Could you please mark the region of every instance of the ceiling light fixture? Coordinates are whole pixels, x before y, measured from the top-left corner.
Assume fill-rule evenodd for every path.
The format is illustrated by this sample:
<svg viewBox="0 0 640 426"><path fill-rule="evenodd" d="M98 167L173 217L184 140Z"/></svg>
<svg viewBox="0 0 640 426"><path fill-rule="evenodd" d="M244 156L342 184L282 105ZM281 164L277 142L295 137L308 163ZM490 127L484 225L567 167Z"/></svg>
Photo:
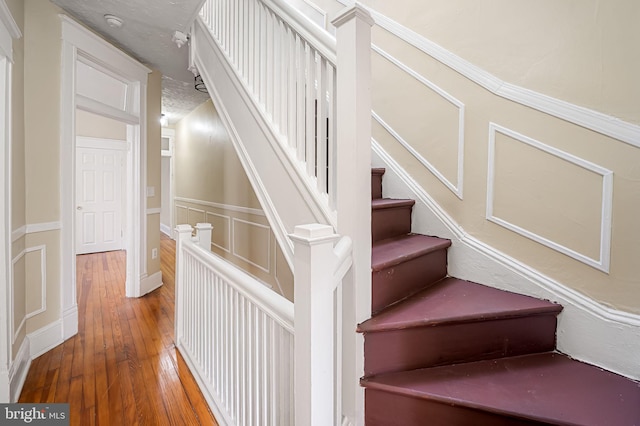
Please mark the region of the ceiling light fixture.
<svg viewBox="0 0 640 426"><path fill-rule="evenodd" d="M185 44L188 42L188 35L180 31L175 31L172 38L172 41L176 44L178 48L180 48Z"/></svg>
<svg viewBox="0 0 640 426"><path fill-rule="evenodd" d="M123 25L123 20L115 15L107 14L103 16L108 25L113 28L121 28Z"/></svg>

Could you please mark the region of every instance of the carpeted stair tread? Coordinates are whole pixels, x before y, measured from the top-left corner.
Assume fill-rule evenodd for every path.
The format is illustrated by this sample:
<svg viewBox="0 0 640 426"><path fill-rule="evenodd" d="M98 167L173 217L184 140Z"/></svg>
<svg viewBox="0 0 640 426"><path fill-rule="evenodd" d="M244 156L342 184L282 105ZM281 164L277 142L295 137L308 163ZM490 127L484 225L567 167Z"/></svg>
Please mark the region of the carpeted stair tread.
<svg viewBox="0 0 640 426"><path fill-rule="evenodd" d="M640 384L610 372L576 361L558 353L546 353L421 369L380 375L362 380L362 385L368 388L419 399L433 401L453 407L464 407L511 418L528 420L547 424L592 426L625 425L640 425Z"/></svg>
<svg viewBox="0 0 640 426"><path fill-rule="evenodd" d="M372 271L379 271L434 251L448 248L451 244L450 240L418 234L407 234L375 242L372 248Z"/></svg>
<svg viewBox="0 0 640 426"><path fill-rule="evenodd" d="M521 317L537 315L556 315L563 309L560 305L534 298L496 289L475 283L454 278L448 277L441 281L400 302L381 312L359 325L358 332L371 332L403 329L414 327L434 326L446 324L469 322Z"/></svg>

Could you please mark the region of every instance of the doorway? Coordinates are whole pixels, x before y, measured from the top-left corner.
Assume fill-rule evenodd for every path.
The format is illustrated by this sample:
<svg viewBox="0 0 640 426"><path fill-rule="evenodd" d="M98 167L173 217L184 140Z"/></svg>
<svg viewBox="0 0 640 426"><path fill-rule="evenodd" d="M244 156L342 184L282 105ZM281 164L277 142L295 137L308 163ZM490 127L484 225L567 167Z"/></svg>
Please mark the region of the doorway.
<svg viewBox="0 0 640 426"><path fill-rule="evenodd" d="M127 147L126 140L102 139L77 135L76 140L76 246L76 254L83 254L119 250L124 250L125 232L124 213L126 185L126 176L124 172L124 159ZM80 123L81 110L77 115L77 122Z"/></svg>

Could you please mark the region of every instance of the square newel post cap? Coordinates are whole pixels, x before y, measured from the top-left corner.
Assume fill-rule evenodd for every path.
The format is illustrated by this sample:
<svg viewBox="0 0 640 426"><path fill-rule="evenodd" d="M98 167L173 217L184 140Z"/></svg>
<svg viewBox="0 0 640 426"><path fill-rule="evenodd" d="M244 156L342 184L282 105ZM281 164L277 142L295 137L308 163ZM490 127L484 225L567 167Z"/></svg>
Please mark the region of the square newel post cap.
<svg viewBox="0 0 640 426"><path fill-rule="evenodd" d="M202 230L206 230L213 229L213 228L212 224L208 223L197 223L195 227L195 229L199 231Z"/></svg>
<svg viewBox="0 0 640 426"><path fill-rule="evenodd" d="M299 225L294 228L294 233L290 234L290 238L295 242L301 243L302 242L310 244L315 244L333 241L339 238L339 235L335 234L332 226L321 224L307 224L305 225Z"/></svg>
<svg viewBox="0 0 640 426"><path fill-rule="evenodd" d="M347 7L340 12L331 22L336 28L338 28L355 18L358 18L362 21L366 23L370 26L374 26L375 22L370 13L361 3L355 1L354 5Z"/></svg>
<svg viewBox="0 0 640 426"><path fill-rule="evenodd" d="M177 225L175 229L176 233L181 234L188 233L192 233L193 231L193 227L192 229L191 225L185 224L179 224L181 225Z"/></svg>

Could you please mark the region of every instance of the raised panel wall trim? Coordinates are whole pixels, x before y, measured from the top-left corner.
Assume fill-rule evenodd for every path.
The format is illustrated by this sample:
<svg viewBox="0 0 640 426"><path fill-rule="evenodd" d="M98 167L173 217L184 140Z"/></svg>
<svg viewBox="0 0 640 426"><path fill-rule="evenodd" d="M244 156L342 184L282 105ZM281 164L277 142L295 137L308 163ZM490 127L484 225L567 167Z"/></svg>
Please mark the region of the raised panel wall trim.
<svg viewBox="0 0 640 426"><path fill-rule="evenodd" d="M384 15L372 9L367 7L377 25L474 82L498 96L564 120L629 144L636 147L640 147L640 126L622 120L612 116L583 107L506 82L478 67ZM353 5L354 1L346 0L337 0L345 6Z"/></svg>
<svg viewBox="0 0 640 426"><path fill-rule="evenodd" d="M12 231L11 238L12 236L12 243L15 242L21 238L23 238L27 233L27 227L28 226L24 225Z"/></svg>
<svg viewBox="0 0 640 426"><path fill-rule="evenodd" d="M173 201L179 202L183 202L216 208L223 210L243 213L261 216L265 216L264 210L258 209L245 207L226 204L213 202L194 199L182 197L175 197Z"/></svg>
<svg viewBox="0 0 640 426"><path fill-rule="evenodd" d="M159 207L155 208L147 208L146 210L146 214L149 215L157 214L161 214L161 208Z"/></svg>
<svg viewBox="0 0 640 426"><path fill-rule="evenodd" d="M417 159L435 175L449 189L459 198L463 200L464 162L464 145L465 123L465 104L434 83L429 80L393 56L376 45L372 44L372 50L428 88L436 93L458 109L457 167L456 180L455 184L447 179L430 163L425 159L387 123L374 111L372 111L372 116Z"/></svg>
<svg viewBox="0 0 640 426"><path fill-rule="evenodd" d="M489 123L489 145L487 191L487 202L486 219L514 232L548 247L604 272L609 273L611 249L613 190L613 172L591 162L548 145L495 123ZM602 176L602 186L600 236L600 249L599 258L595 259L522 227L494 215L493 211L494 197L495 163L495 139L496 133L500 133L558 158Z"/></svg>
<svg viewBox="0 0 640 426"><path fill-rule="evenodd" d="M230 245L231 243L231 217L227 215L223 215L207 211L205 213L205 222L212 223L208 219L209 215L213 216L217 216L222 218L226 220L226 228L227 240ZM217 247L222 250L228 253L231 253L231 247L224 247L212 241L212 245Z"/></svg>
<svg viewBox="0 0 640 426"><path fill-rule="evenodd" d="M238 258L262 270L267 273L270 273L270 265L272 256L271 249L271 229L269 226L253 222L235 218L232 218L231 232L232 238L231 242L232 250L232 254ZM257 227L265 229L269 231L268 235L267 246L267 266L260 265L248 259L237 253L236 249L235 238L235 227L237 222L243 223L248 225Z"/></svg>
<svg viewBox="0 0 640 426"><path fill-rule="evenodd" d="M21 330L26 325L26 320L46 311L46 288L47 284L46 277L46 245L39 245L24 249L12 259L10 299L11 304L9 313L10 315L9 322L12 333L12 341L14 344ZM40 251L41 292L41 297L40 308L32 312L25 312L25 315L16 329L14 321L13 288L15 288L14 277L14 268L16 263L18 262L28 254L36 251Z"/></svg>
<svg viewBox="0 0 640 426"><path fill-rule="evenodd" d="M434 166L427 160L407 141L394 129L387 123L374 111L372 111L372 117L395 139L413 156L452 192L462 200L462 189L461 182L458 187L451 182ZM459 174L461 169L459 165Z"/></svg>

